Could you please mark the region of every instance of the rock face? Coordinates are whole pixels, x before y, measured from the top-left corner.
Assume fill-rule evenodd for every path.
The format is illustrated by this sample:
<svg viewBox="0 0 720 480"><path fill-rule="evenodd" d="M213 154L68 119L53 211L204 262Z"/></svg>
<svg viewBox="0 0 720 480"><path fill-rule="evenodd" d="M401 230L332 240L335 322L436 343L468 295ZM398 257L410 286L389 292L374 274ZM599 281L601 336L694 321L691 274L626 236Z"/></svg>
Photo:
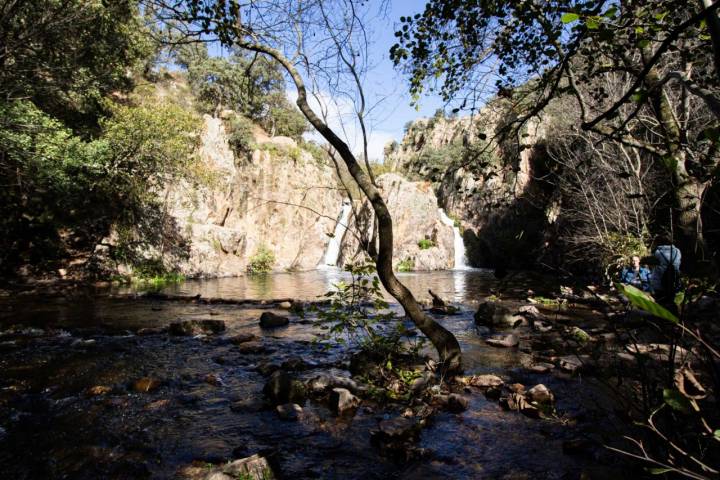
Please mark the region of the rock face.
<svg viewBox="0 0 720 480"><path fill-rule="evenodd" d="M391 213L393 220L394 248L394 268L402 265L401 269L418 270L432 270L449 269L453 267L454 259L453 234L452 228L442 223L438 210L437 199L429 182L412 182L396 174L384 174L377 178L378 185ZM356 207L357 219L351 217L350 228L362 232L373 232L373 210L367 201ZM359 252L360 246L358 240L351 235L347 235L341 249L341 261L351 259Z"/></svg>
<svg viewBox="0 0 720 480"><path fill-rule="evenodd" d="M257 149L247 156L236 156L230 148L223 120L205 115L199 153L203 170L203 178L194 184L185 181L167 187L164 196L171 232L165 234L173 236L174 251L165 253L166 258L171 257L180 272L189 277L234 276L244 274L252 257L264 248L276 257L271 269L279 271L290 269L305 270L314 269L320 261L329 241L328 233L335 229L335 221L342 204L342 197L335 188L337 184L333 166L322 163L287 137L261 138L256 131Z"/></svg>
<svg viewBox="0 0 720 480"><path fill-rule="evenodd" d="M547 227L555 221L550 200L551 192L532 178L544 175L542 159L545 153L540 145L547 133L543 121L530 122L522 136L522 146L513 141L498 143L491 140L504 119L506 107L500 102L488 106L473 117L447 118L440 116L417 120L408 127L401 143L387 146L385 162L395 171L431 181L441 207L450 215L460 220L468 259L472 267L504 267L525 268L536 259L531 256L543 244ZM475 161L467 163L464 149L467 145L473 151L481 152Z"/></svg>

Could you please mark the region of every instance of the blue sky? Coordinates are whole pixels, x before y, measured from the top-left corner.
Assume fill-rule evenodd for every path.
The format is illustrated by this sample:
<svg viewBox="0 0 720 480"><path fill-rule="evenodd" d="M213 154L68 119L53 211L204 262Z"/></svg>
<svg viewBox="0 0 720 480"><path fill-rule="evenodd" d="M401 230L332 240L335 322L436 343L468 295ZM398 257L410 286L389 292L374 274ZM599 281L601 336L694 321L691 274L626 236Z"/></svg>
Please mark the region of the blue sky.
<svg viewBox="0 0 720 480"><path fill-rule="evenodd" d="M369 158L382 161L383 146L390 140L402 140L404 124L420 117L431 117L437 109L443 107L443 103L438 96L425 96L421 98L419 111L410 105L410 98L407 79L395 69L389 57L389 50L396 41L394 33L399 23L400 16L407 16L424 10L425 1L389 1L386 18L378 17L371 24L366 25L371 41L369 48L369 63L375 67L368 72L364 88L368 104L375 104L380 98L384 99L372 113L368 123L371 129L369 140ZM346 140L356 152L360 150L360 140L356 127L346 125ZM372 0L368 7L372 13L378 11L382 0ZM315 132L306 136L324 143ZM294 100L293 92L289 92L289 96ZM330 121L331 126L338 128Z"/></svg>

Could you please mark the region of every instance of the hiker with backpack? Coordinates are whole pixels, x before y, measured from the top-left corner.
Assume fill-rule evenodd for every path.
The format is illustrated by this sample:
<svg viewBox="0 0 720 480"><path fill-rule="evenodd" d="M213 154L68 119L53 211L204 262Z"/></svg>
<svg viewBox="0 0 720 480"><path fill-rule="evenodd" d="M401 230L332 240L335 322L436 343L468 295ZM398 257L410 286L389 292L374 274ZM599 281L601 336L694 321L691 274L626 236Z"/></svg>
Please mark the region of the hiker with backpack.
<svg viewBox="0 0 720 480"><path fill-rule="evenodd" d="M653 291L660 296L671 298L680 289L680 273L681 253L679 249L670 242L664 242L656 248L654 255L658 262L652 273L651 284Z"/></svg>
<svg viewBox="0 0 720 480"><path fill-rule="evenodd" d="M635 255L632 258L632 265L623 269L620 278L622 283L628 284L647 292L651 290L650 278L651 274L650 270L646 267L641 265L641 260L639 256Z"/></svg>

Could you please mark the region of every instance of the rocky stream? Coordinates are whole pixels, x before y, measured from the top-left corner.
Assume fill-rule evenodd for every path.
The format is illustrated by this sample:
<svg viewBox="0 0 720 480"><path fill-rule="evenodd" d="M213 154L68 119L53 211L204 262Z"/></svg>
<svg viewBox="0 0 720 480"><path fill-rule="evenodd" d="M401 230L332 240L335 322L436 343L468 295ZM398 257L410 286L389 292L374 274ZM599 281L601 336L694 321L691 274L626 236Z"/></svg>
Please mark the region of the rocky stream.
<svg viewBox="0 0 720 480"><path fill-rule="evenodd" d="M152 295L133 289L57 292L6 292L0 302L0 477L9 479L260 478L507 478L519 479L636 478L643 471L628 467L624 459L604 447L618 444L630 427L626 411L607 383L593 375L593 359L573 347L573 342L612 342L614 335L606 312L581 302L554 306L528 302L528 298L552 297L555 280L520 274L500 284L489 271L473 270L401 274L401 278L423 300L429 288L459 309L455 315L435 315L462 343L465 373L448 386L440 387L428 369L425 395L408 402L379 402L369 396L358 378L353 379L347 346L321 350L312 343L319 332L311 315L298 316L294 307L301 303L314 301L344 274L331 270L186 282ZM477 305L493 294L503 299ZM611 361L623 361L620 352ZM579 338L578 330L592 338Z"/></svg>

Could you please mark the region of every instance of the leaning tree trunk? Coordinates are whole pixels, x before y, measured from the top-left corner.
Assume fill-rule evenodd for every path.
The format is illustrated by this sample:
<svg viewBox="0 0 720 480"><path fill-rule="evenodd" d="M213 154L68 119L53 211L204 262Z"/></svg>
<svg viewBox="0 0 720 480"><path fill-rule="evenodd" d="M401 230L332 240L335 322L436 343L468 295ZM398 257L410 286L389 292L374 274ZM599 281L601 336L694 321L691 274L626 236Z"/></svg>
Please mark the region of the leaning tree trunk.
<svg viewBox="0 0 720 480"><path fill-rule="evenodd" d="M393 231L391 215L378 189L373 183L368 175L360 166L348 146L310 107L307 100L307 93L303 79L296 68L279 50L260 44L238 41L238 46L251 51L267 54L282 65L292 78L298 93L296 104L311 124L330 144L345 162L350 173L372 205L378 224L378 233L379 245L376 263L379 278L385 288L402 306L406 313L420 330L431 342L438 352L443 371L447 373L458 373L462 368L460 345L455 336L424 312L410 291L397 278L392 270L393 247Z"/></svg>

